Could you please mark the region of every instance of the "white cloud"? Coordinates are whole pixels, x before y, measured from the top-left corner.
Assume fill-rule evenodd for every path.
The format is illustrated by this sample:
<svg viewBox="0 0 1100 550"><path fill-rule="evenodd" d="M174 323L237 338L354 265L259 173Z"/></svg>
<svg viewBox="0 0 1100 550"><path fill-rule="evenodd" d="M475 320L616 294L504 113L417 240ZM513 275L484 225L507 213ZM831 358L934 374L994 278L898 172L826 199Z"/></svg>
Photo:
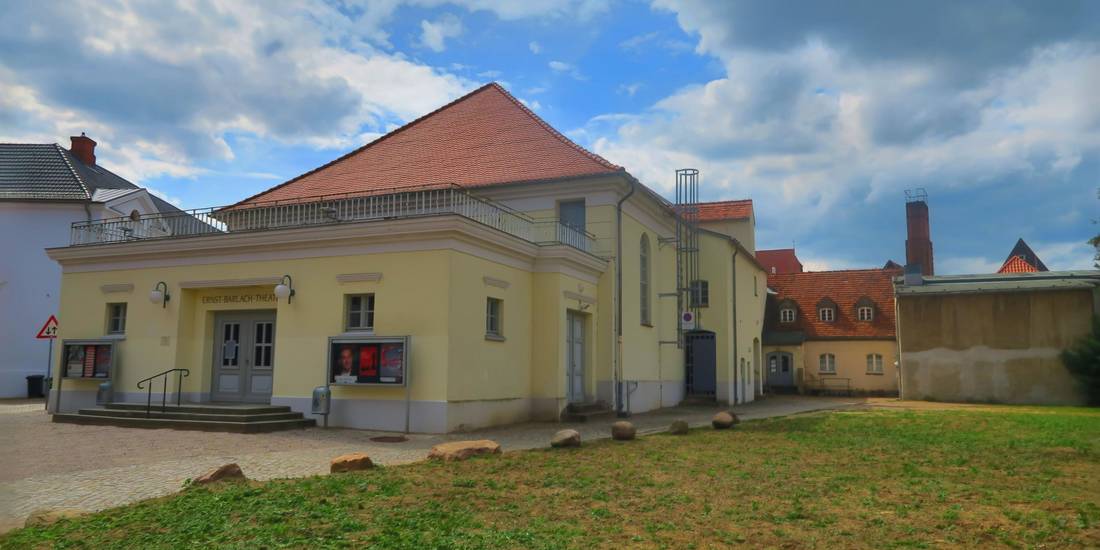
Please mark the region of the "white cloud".
<svg viewBox="0 0 1100 550"><path fill-rule="evenodd" d="M557 60L553 60L548 63L548 67L556 73L565 74L577 80L586 80L586 77L581 73L577 67L569 63Z"/></svg>
<svg viewBox="0 0 1100 550"><path fill-rule="evenodd" d="M99 142L98 155L113 170L136 181L157 175L194 176L201 172L195 164L212 159L230 160L235 157L226 135L245 134L290 144L344 148L357 144L358 135L424 114L473 87L474 83L382 50L390 44L384 26L395 6L380 2L366 3L351 16L325 2L311 1L292 5L211 0L203 4L149 4L86 0L63 4L12 5L0 17L6 36L6 54L0 60L0 132L9 141L67 141L67 136L83 130ZM452 35L444 20L441 37Z"/></svg>
<svg viewBox="0 0 1100 550"><path fill-rule="evenodd" d="M541 45L537 41L532 41L527 45L532 53L537 55L541 53L542 49Z"/></svg>
<svg viewBox="0 0 1100 550"><path fill-rule="evenodd" d="M446 49L445 40L459 36L463 31L463 27L460 19L452 14L445 14L433 22L425 20L421 20L421 44L431 50L437 52L441 52Z"/></svg>
<svg viewBox="0 0 1100 550"><path fill-rule="evenodd" d="M618 87L618 93L625 94L630 97L633 97L636 93L642 86L642 83L635 83L627 84L623 84Z"/></svg>

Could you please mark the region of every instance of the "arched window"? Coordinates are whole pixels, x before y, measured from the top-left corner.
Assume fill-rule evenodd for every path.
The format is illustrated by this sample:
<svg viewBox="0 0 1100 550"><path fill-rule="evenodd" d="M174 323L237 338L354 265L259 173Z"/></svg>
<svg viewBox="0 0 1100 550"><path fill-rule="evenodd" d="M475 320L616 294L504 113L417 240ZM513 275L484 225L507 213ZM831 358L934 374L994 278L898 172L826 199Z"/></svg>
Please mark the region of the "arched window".
<svg viewBox="0 0 1100 550"><path fill-rule="evenodd" d="M641 324L647 325L651 325L651 303L650 298L651 278L651 265L650 261L651 254L648 236L643 233L640 243L640 262L639 266L640 282L640 314Z"/></svg>

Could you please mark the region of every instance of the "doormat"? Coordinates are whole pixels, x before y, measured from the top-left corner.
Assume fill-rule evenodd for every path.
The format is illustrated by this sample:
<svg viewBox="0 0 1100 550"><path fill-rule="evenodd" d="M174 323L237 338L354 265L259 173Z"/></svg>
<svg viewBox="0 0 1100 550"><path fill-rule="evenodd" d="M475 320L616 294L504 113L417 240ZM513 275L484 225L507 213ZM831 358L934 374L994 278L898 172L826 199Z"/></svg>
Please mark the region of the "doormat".
<svg viewBox="0 0 1100 550"><path fill-rule="evenodd" d="M375 437L371 437L370 441L374 442L385 443L397 443L404 442L408 440L405 436L377 436Z"/></svg>

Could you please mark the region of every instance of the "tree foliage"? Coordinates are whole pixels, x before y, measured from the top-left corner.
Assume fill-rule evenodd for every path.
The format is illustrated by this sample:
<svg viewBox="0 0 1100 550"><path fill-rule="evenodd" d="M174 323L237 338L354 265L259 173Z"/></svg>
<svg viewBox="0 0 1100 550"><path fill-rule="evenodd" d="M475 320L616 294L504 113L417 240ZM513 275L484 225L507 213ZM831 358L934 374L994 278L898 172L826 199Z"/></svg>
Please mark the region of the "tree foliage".
<svg viewBox="0 0 1100 550"><path fill-rule="evenodd" d="M1063 362L1067 368L1079 382L1084 390L1089 404L1095 406L1100 406L1100 316L1093 318L1091 333L1083 337L1071 347L1063 351L1061 357Z"/></svg>

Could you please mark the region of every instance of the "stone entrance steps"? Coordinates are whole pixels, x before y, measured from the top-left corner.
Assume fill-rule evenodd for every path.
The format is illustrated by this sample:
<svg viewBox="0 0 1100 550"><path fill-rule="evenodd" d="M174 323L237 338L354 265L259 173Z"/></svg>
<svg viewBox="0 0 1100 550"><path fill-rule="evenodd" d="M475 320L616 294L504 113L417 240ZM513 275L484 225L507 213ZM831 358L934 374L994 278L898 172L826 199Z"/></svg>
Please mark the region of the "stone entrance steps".
<svg viewBox="0 0 1100 550"><path fill-rule="evenodd" d="M92 425L107 425L150 429L165 428L184 430L211 431L243 433L255 433L304 428L314 426L315 420L309 419L285 406L257 405L207 405L203 404L167 405L162 412L160 405L154 405L147 415L145 404L127 403L116 403L102 408L82 409L75 413L53 414L53 422Z"/></svg>

